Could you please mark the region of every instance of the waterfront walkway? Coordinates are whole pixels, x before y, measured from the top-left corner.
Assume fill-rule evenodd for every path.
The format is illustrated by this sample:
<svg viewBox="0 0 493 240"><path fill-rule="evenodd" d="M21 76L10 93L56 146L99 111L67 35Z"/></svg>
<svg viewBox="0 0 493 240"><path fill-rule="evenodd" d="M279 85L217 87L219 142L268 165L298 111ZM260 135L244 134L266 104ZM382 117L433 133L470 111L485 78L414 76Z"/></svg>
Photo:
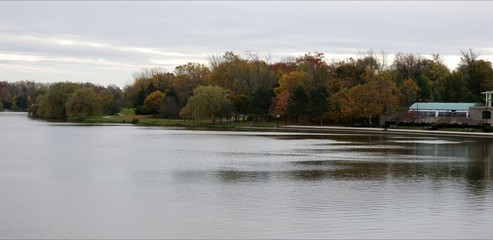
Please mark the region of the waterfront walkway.
<svg viewBox="0 0 493 240"><path fill-rule="evenodd" d="M279 127L280 130L293 131L307 132L314 133L338 133L343 132L362 133L385 134L398 134L428 136L439 136L462 137L489 138L493 138L493 133L481 132L470 132L448 131L426 130L420 130L400 129L388 128L389 129L378 128L349 127L325 126L315 126L293 125L285 125Z"/></svg>

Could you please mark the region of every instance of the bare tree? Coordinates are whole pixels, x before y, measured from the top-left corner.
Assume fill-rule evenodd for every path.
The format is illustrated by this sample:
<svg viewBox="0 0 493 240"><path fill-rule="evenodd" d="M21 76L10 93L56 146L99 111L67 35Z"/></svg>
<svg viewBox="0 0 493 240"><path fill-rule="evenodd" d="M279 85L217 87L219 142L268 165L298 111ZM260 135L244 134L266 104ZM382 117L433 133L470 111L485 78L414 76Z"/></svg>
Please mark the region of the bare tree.
<svg viewBox="0 0 493 240"><path fill-rule="evenodd" d="M475 52L473 49L469 48L467 51L463 50L460 51L462 55L461 60L464 63L468 66L472 66L474 62L475 61L477 60L480 55L480 54Z"/></svg>

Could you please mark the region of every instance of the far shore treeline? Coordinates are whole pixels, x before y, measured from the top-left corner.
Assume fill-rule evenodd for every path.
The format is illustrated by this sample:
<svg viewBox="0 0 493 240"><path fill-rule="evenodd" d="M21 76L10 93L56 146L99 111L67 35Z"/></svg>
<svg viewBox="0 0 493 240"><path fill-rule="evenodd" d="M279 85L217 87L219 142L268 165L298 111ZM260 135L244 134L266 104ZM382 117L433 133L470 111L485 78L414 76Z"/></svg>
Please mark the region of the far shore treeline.
<svg viewBox="0 0 493 240"><path fill-rule="evenodd" d="M379 117L385 114L389 120L405 117L405 112L413 102L482 102L481 92L493 90L493 70L491 61L479 59L477 53L470 49L461 53L461 61L456 69L451 70L447 68L438 54L429 58L416 54L398 53L391 64L387 64L385 55L369 51L358 57L329 63L322 53L308 53L298 57L275 62L260 59L257 55L249 53L244 57L232 52L210 57L209 64L190 63L177 66L172 73L158 68L142 70L134 74L134 83L121 89L115 85L101 86L91 83L80 83L64 82L45 84L30 81L0 82L0 110L28 111L30 116L43 119L77 121L89 116L118 114L124 108L132 108L136 114L151 115L160 118L175 118L213 121L223 119L240 121L247 120L263 121L279 117L285 121L321 124L325 122L344 124L377 122Z"/></svg>

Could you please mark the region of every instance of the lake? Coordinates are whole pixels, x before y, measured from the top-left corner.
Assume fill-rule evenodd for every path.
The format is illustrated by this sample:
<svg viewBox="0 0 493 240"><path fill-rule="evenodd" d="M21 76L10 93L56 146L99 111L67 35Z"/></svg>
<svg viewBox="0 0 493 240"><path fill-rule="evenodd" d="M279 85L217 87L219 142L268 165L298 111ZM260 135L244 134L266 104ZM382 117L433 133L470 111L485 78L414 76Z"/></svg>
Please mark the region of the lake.
<svg viewBox="0 0 493 240"><path fill-rule="evenodd" d="M195 131L169 128L126 125L111 126L107 125L92 126L31 120L24 113L0 113L0 238L188 238L428 238L491 238L493 234L493 143L492 139L360 134L350 133L320 134L238 131Z"/></svg>

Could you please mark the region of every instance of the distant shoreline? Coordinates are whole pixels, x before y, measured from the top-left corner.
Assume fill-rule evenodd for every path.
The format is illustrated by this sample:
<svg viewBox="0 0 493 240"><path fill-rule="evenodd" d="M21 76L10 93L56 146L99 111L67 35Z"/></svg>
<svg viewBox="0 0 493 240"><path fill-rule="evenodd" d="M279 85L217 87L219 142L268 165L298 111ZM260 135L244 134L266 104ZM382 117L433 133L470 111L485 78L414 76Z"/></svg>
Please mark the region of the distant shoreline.
<svg viewBox="0 0 493 240"><path fill-rule="evenodd" d="M141 122L137 124L131 124L128 120L127 122L107 121L90 121L68 122L59 122L62 123L80 125L99 125L104 126L127 125L154 127L164 127L194 130L221 130L254 131L289 132L295 132L316 134L345 133L367 134L390 135L404 135L425 136L448 137L484 138L493 139L493 133L483 132L470 132L430 130L415 130L390 128L385 130L381 128L347 127L335 126L294 125L281 125L278 127L272 124L267 126L260 124L236 124L232 122L226 123L217 123L213 124L209 123L196 123L192 125L188 124L177 124L177 122L171 122L167 124L167 120L157 121L155 122ZM27 113L21 112L0 112L14 115L18 114L27 116ZM105 119L104 117L99 119Z"/></svg>
<svg viewBox="0 0 493 240"><path fill-rule="evenodd" d="M278 128L292 131L296 131L326 133L342 133L346 132L355 133L368 133L386 135L392 134L393 135L404 135L427 136L455 137L483 138L493 139L493 133L481 132L465 132L430 130L420 130L398 129L394 129L372 128L348 127L322 126L307 126L286 125Z"/></svg>

